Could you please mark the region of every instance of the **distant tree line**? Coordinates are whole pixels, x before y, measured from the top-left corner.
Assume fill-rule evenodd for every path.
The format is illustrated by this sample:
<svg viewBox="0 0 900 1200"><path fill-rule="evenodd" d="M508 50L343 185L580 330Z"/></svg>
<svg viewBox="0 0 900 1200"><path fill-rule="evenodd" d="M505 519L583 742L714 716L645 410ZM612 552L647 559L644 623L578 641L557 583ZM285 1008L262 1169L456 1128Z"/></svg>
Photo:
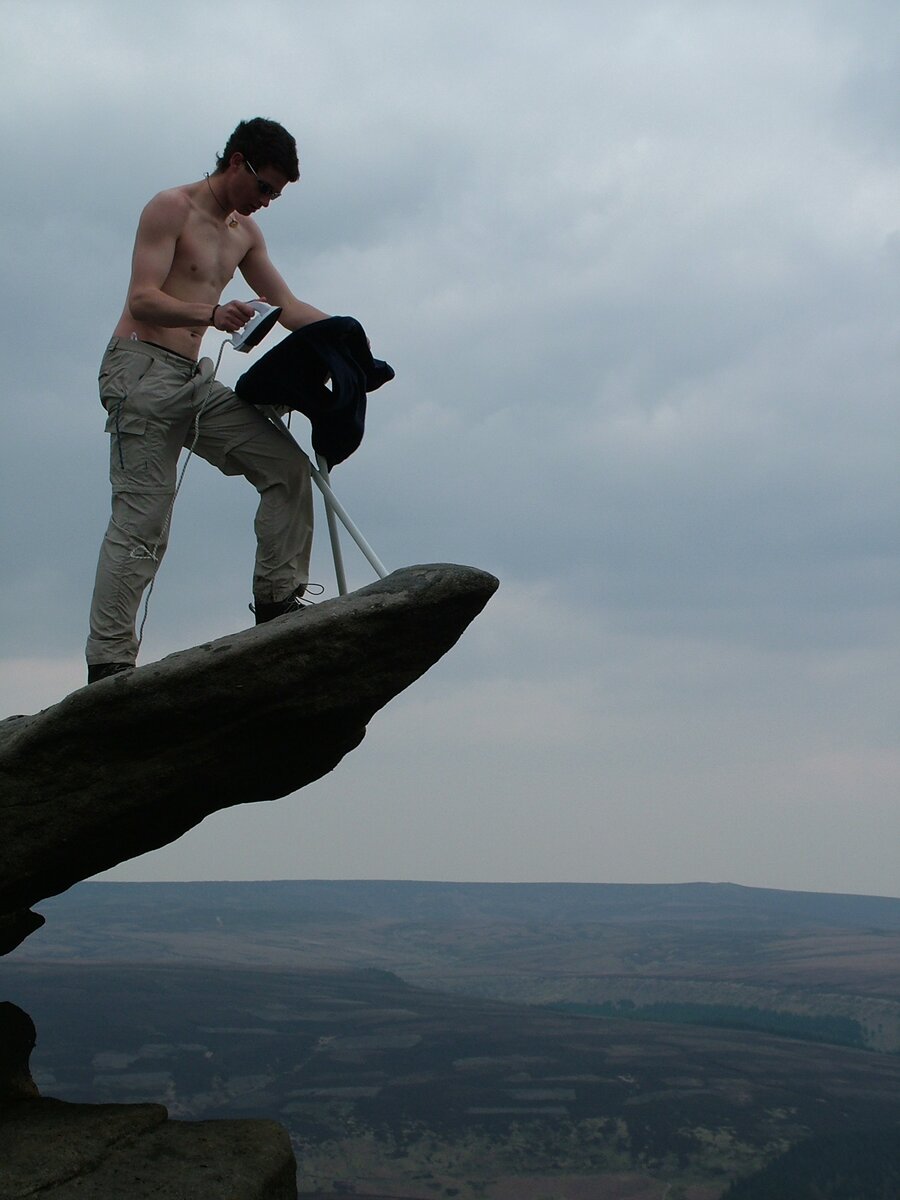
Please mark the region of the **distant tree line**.
<svg viewBox="0 0 900 1200"><path fill-rule="evenodd" d="M809 1041L865 1049L866 1045L862 1027L853 1019L837 1015L817 1016L761 1008L684 1002L660 1002L638 1006L632 1000L624 1000L595 1004L563 1003L547 1006L555 1010L585 1016L708 1026L762 1032Z"/></svg>
<svg viewBox="0 0 900 1200"><path fill-rule="evenodd" d="M896 1200L900 1195L900 1126L846 1133L808 1139L795 1145L782 1156L752 1176L730 1185L721 1200Z"/></svg>

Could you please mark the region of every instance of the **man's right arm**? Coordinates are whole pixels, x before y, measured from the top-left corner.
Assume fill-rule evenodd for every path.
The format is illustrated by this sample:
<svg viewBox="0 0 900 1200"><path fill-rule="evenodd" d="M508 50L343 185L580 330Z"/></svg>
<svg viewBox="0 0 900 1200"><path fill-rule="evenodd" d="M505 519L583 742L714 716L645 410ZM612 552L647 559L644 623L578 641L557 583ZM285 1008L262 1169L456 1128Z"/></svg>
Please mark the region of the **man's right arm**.
<svg viewBox="0 0 900 1200"><path fill-rule="evenodd" d="M141 215L135 242L127 305L132 318L145 325L171 328L184 327L207 327L212 323L221 330L231 332L242 327L254 312L237 300L221 307L212 303L180 300L162 289L172 270L178 240L190 213L190 199L178 190L159 193L146 206Z"/></svg>
<svg viewBox="0 0 900 1200"><path fill-rule="evenodd" d="M161 327L197 326L207 324L211 310L210 305L181 301L163 291L162 287L169 277L174 260L177 242L188 216L190 205L188 198L176 192L164 192L154 197L143 209L136 234L127 304L131 317L140 322Z"/></svg>

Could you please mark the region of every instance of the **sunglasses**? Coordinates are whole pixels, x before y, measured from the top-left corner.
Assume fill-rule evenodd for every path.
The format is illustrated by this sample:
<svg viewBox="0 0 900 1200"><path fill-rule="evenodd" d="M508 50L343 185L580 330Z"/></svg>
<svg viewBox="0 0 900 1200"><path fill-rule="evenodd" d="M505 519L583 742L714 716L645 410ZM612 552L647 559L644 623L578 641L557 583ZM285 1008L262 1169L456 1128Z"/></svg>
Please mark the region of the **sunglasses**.
<svg viewBox="0 0 900 1200"><path fill-rule="evenodd" d="M256 180L259 191L262 196L272 200L279 199L282 193L274 188L271 184L260 178L251 164L244 158L244 165L252 174Z"/></svg>

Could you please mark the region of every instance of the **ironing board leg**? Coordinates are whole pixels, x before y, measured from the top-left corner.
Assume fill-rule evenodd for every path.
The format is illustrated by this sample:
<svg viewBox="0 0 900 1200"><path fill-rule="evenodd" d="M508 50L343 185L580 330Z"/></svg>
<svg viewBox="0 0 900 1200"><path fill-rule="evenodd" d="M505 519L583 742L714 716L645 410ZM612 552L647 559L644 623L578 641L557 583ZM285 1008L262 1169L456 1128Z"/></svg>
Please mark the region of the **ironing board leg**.
<svg viewBox="0 0 900 1200"><path fill-rule="evenodd" d="M334 521L338 517L378 576L383 579L389 573L335 495L331 487L327 468L321 456L317 456L319 467L310 464L311 476L323 495L334 557L339 593L346 594L346 583L337 527ZM283 434L302 450L276 410L268 405L259 407L279 429Z"/></svg>
<svg viewBox="0 0 900 1200"><path fill-rule="evenodd" d="M317 467L310 464L310 468L313 479L322 492L326 502L326 507L333 510L335 515L341 520L348 532L380 578L385 578L388 572L350 517Z"/></svg>
<svg viewBox="0 0 900 1200"><path fill-rule="evenodd" d="M347 584L336 514L331 505L325 502L326 517L334 562L338 593L343 596L347 594ZM325 483L330 486L330 476L328 470L327 463L321 454L317 454L316 459L319 471Z"/></svg>

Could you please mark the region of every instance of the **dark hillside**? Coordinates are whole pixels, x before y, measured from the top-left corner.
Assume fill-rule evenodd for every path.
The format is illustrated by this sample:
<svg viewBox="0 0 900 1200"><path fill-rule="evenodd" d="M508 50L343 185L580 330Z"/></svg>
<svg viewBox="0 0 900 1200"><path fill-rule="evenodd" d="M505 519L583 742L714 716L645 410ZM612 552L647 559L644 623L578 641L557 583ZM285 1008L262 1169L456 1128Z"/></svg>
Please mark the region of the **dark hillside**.
<svg viewBox="0 0 900 1200"><path fill-rule="evenodd" d="M269 925L279 916L292 922L303 917L369 916L375 913L386 919L438 921L579 922L587 921L675 923L701 921L745 926L783 924L900 931L900 898L796 892L707 883L658 885L580 884L485 884L406 881L287 881L254 882L132 883L84 883L41 905L41 911L58 917L79 912L129 914L136 923L147 913L154 922L164 912L237 910L255 915Z"/></svg>
<svg viewBox="0 0 900 1200"><path fill-rule="evenodd" d="M735 1183L725 1192L723 1200L896 1200L900 1195L900 1126L895 1125L886 1128L840 1133L833 1137L808 1139L793 1147L782 1156L746 1180Z"/></svg>
<svg viewBox="0 0 900 1200"><path fill-rule="evenodd" d="M426 987L501 1000L567 1007L585 1013L713 1024L819 1038L889 1052L900 1051L900 900L767 891L722 884L650 885L508 885L389 882L284 881L252 883L133 884L85 883L42 906L50 920L17 951L18 961L124 961L213 964L307 969L383 969Z"/></svg>
<svg viewBox="0 0 900 1200"><path fill-rule="evenodd" d="M176 1118L271 1117L289 1127L301 1168L301 1191L322 1191L336 1183L335 1171L359 1192L436 1195L516 1197L534 1200L557 1181L617 1177L628 1196L661 1196L664 1182L682 1185L697 1200L714 1200L732 1179L755 1172L795 1141L900 1121L900 1058L747 1033L616 1020L599 1021L416 988L383 971L313 972L174 966L32 964L7 960L0 968L0 984L33 1014L40 1036L32 1062L42 1092L67 1100L162 1101Z"/></svg>

